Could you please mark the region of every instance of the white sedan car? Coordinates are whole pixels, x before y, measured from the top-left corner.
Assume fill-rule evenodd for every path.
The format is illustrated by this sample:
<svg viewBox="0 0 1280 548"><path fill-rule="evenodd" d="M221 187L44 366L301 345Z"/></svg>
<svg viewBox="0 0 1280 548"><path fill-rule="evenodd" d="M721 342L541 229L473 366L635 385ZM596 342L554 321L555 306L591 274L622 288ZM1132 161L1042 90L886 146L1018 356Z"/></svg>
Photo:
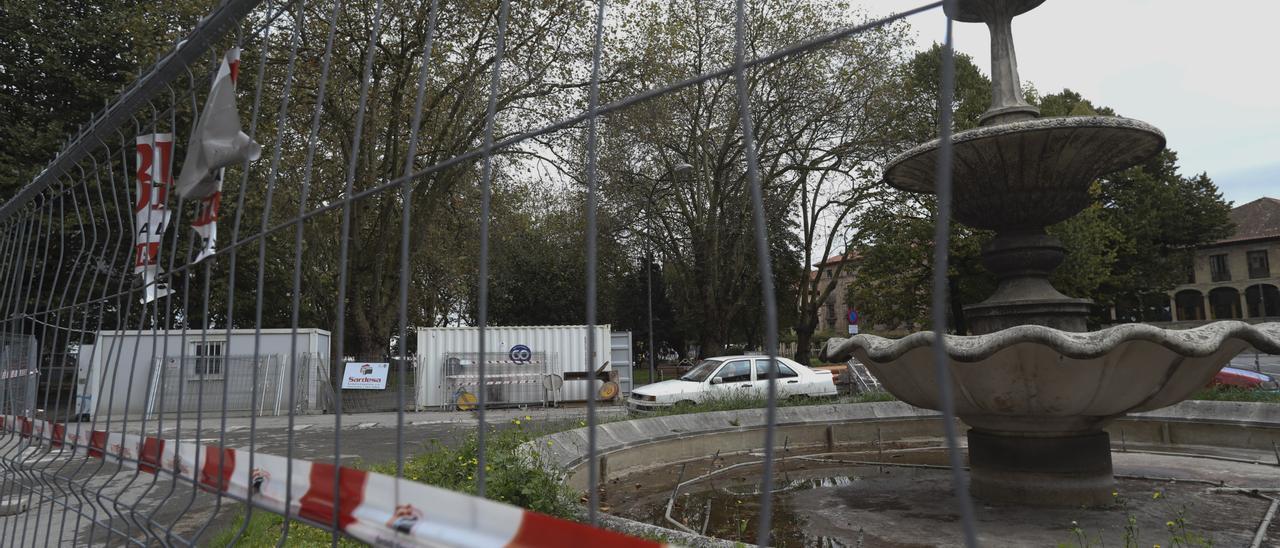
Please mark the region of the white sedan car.
<svg viewBox="0 0 1280 548"><path fill-rule="evenodd" d="M764 356L725 356L704 360L680 378L634 388L627 401L628 409L635 411L649 411L682 403L694 404L718 398L763 398L767 396L769 359ZM835 396L837 391L831 372L811 369L786 358L777 358L777 394L779 398L802 396Z"/></svg>

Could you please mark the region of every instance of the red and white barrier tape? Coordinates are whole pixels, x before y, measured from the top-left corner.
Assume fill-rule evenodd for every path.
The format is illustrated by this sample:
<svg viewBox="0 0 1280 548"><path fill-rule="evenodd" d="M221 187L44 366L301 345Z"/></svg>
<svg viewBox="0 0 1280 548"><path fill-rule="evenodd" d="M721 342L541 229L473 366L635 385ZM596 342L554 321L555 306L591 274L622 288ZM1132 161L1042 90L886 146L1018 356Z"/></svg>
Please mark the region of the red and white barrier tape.
<svg viewBox="0 0 1280 548"><path fill-rule="evenodd" d="M254 468L248 469L249 451L188 443L179 444L159 438L101 431L80 432L80 423L69 433L65 424L12 416L0 416L0 429L71 451L70 455L84 455L154 473L163 468L211 490L246 498L252 488L254 505L274 512L291 514L322 524L333 523L335 511L342 531L357 539L380 546L497 546L520 547L603 546L657 548L661 544L533 512L507 504L381 474L341 467L340 472L340 499L335 503L335 465L293 458L292 499L285 500L288 458L253 452ZM393 499L399 481L400 504Z"/></svg>

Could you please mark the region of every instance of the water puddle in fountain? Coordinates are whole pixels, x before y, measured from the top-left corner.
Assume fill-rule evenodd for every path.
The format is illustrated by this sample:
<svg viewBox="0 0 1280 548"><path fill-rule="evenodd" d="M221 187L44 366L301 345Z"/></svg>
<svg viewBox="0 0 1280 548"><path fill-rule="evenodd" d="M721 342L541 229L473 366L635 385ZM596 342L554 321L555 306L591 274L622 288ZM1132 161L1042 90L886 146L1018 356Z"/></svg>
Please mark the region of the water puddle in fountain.
<svg viewBox="0 0 1280 548"><path fill-rule="evenodd" d="M773 494L773 545L778 547L831 548L850 546L895 546L867 536L849 514L831 507L863 511L906 510L886 490L885 482L929 480L942 481L948 478L944 470L852 464L880 457L876 454L851 454L806 457L794 453L776 464ZM701 479L680 489L672 505L671 518L698 533L727 540L755 544L758 524L761 492L759 455L742 455L690 463L685 467L684 480ZM611 481L603 500L616 515L675 529L681 528L667 519L667 505L681 469L674 467ZM883 456L894 463L939 464L946 456L934 450L907 451Z"/></svg>
<svg viewBox="0 0 1280 548"><path fill-rule="evenodd" d="M884 453L873 451L821 454L789 451L776 463L773 499L772 546L814 548L858 547L863 548L960 547L961 524L952 490L945 452L935 446L887 445ZM1270 501L1253 497L1210 491L1206 483L1125 478L1117 482L1117 500L1128 502L1096 508L1064 507L1029 507L978 503L974 509L983 546L1053 546L1072 541L1073 523L1091 535L1119 545L1130 519L1136 519L1145 545L1164 544L1168 539L1166 522L1185 518L1189 528L1222 546L1247 545ZM761 455L735 455L671 466L607 481L602 494L602 509L616 515L673 529L683 528L722 539L754 546L759 520ZM1245 484L1279 488L1272 465L1214 461L1210 464L1195 458L1118 453L1117 470L1143 477L1230 478ZM670 517L680 526L666 519L667 505L680 476L689 484L681 487L674 498ZM1279 523L1270 538L1280 538Z"/></svg>
<svg viewBox="0 0 1280 548"><path fill-rule="evenodd" d="M800 490L830 487L848 487L858 478L849 476L838 476L799 479L793 479L782 485L776 486L773 492L778 493ZM726 494L737 497L748 496L759 496L761 490L759 484L751 483L744 485L734 485L721 488Z"/></svg>

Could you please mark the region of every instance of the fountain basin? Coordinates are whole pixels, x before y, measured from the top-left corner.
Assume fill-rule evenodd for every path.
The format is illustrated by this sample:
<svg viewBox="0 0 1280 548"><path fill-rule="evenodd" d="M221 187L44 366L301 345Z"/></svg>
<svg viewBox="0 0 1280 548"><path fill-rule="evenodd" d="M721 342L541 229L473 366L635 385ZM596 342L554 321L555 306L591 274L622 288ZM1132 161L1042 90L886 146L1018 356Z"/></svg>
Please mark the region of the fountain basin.
<svg viewBox="0 0 1280 548"><path fill-rule="evenodd" d="M895 402L784 407L777 410L774 546L823 546L810 536L837 539L836 545L893 546L963 546L948 470L912 468L904 463L946 464L942 426L939 414ZM985 546L1052 546L1069 539L1068 524L1076 519L1092 536L1103 533L1108 542L1121 537L1127 513L1143 519L1144 538L1158 535L1181 506L1197 529L1212 535L1217 546L1247 545L1267 508L1267 502L1237 495L1206 493L1205 480L1234 486L1279 487L1273 443L1280 440L1280 404L1189 400L1160 410L1122 417L1109 426L1120 495L1143 506L1117 507L1113 496L1106 506L1047 508L1021 504L978 504L980 543ZM733 544L684 537L671 523L648 512L655 505L664 508L682 467L687 466L684 481L734 462L759 458L767 417L764 408L644 418L601 424L598 433L604 525L637 534L661 536L692 546ZM759 467L740 468L747 481L722 475L681 489L675 511L677 518L699 530L704 522L705 487L725 494L710 509L713 526L706 534L716 535L715 522L734 517L752 521L752 478L758 484ZM546 465L566 474L566 482L578 492L587 490L586 428L561 432L529 442L525 449L538 452ZM851 453L836 460L885 462L885 468L834 462L828 472L830 479L855 478L853 485L795 489L794 485L818 472L819 464L800 457L835 451ZM754 542L754 528L741 536L734 530L728 538ZM1152 502L1152 490L1163 490L1167 497ZM1280 523L1272 524L1272 539L1280 538ZM1170 483L1155 478L1176 478L1189 480ZM788 530L804 538L785 539Z"/></svg>
<svg viewBox="0 0 1280 548"><path fill-rule="evenodd" d="M953 212L956 219L972 227L1000 231L1007 229L1043 227L1061 222L1081 211L1089 202L1088 188L1098 177L1136 164L1151 157L1163 149L1166 139L1160 130L1145 122L1121 117L1091 116L1074 116L1036 119L977 128L957 133L953 137ZM935 191L936 162L940 140L936 139L905 152L891 161L885 173L884 180L896 188L912 192L931 193Z"/></svg>
<svg viewBox="0 0 1280 548"><path fill-rule="evenodd" d="M1252 325L1237 321L1223 321L1188 330L1168 330L1144 324L1127 324L1089 333L1072 333L1035 325L1020 326L981 336L947 336L946 341L957 415L972 427L995 433L1030 433L1051 431L1061 435L1095 433L1116 417L1129 412L1154 410L1179 402L1206 385L1221 367L1250 344L1265 352L1280 353L1280 323ZM896 340L867 335L829 341L822 359L840 361L855 357L868 366L888 391L907 403L929 409L940 409L940 395L934 372L932 346L936 337L933 332L921 332Z"/></svg>
<svg viewBox="0 0 1280 548"><path fill-rule="evenodd" d="M1127 324L1089 333L1073 333L1036 325L1018 326L982 336L946 336L946 350L957 416L972 428L968 433L973 494L985 500L1025 504L1080 505L1106 504L1114 485L1108 434L1102 429L1125 413L1155 410L1180 402L1208 384L1214 374L1234 356L1251 345L1265 352L1280 353L1280 323L1253 325L1229 320L1187 330L1167 330L1144 324ZM868 335L828 342L822 359L841 361L856 357L868 367L886 389L910 405L940 410L942 400L934 366L935 333L925 332L894 340Z"/></svg>

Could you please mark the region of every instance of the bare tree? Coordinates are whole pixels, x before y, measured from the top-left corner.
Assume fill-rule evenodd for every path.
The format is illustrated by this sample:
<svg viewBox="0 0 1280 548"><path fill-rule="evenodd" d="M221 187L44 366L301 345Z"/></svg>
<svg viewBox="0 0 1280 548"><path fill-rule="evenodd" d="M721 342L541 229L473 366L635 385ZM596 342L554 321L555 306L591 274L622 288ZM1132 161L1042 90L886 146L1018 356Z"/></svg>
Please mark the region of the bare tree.
<svg viewBox="0 0 1280 548"><path fill-rule="evenodd" d="M758 323L758 296L742 144L731 79L709 81L627 110L609 120L602 165L613 181L611 199L629 201L655 226L648 239L658 252L685 327L697 336L705 354L719 353L736 335L749 335ZM814 250L838 245L845 221L871 196L869 169L881 162L894 141L890 126L898 103L892 100L894 72L906 56L904 26L890 26L834 44L830 47L749 72L768 221L775 260L793 263L780 270L777 285L799 295L800 305L782 305L807 346L816 312L812 291L800 289ZM728 14L695 1L642 5L623 32L634 38L627 49L612 53L630 81L608 89L617 97L729 64L732 49L732 22ZM823 2L775 2L755 3L746 45L750 55L764 55L791 42L854 23L857 17ZM675 165L688 164L689 170L673 174Z"/></svg>

